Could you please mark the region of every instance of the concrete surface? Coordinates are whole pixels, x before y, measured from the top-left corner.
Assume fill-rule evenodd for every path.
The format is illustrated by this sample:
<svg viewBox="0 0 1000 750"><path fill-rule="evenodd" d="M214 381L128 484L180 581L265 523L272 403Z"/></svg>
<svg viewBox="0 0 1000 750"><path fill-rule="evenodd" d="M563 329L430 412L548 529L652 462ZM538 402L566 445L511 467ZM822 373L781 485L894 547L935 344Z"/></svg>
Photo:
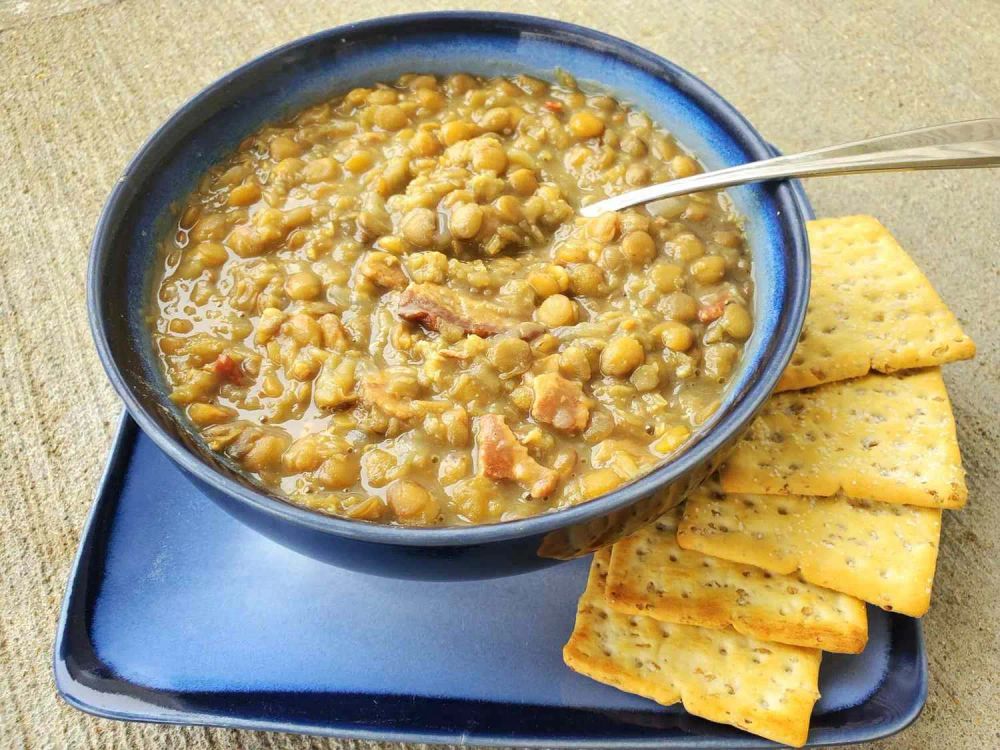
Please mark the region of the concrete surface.
<svg viewBox="0 0 1000 750"><path fill-rule="evenodd" d="M388 0L379 4L290 0L256 4L225 0L207 3L0 0L0 315L0 692L0 747L63 747L308 748L366 746L268 734L122 724L94 719L68 708L56 698L50 673L51 644L65 579L120 408L91 348L84 312L84 276L88 242L104 197L138 144L179 104L225 71L271 47L312 31L367 16L452 6L456 3ZM925 124L1000 114L1000 5L994 0L774 3L767 0L692 2L621 2L565 0L482 4L478 7L539 13L587 24L646 46L699 74L745 113L767 137L788 151ZM969 508L946 515L934 602L926 623L931 678L928 705L916 725L877 748L982 748L998 746L998 544L1000 473L998 410L998 241L1000 237L1000 173L944 172L815 180L807 186L820 216L870 211L887 224L914 255L980 346L978 359L946 368L970 485Z"/></svg>

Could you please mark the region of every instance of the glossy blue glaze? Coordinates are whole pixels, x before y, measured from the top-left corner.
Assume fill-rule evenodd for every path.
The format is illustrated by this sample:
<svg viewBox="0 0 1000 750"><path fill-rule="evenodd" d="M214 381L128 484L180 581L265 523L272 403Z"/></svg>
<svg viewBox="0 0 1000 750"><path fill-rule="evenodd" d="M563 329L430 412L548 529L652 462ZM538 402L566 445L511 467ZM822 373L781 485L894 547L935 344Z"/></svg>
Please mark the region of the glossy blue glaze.
<svg viewBox="0 0 1000 750"><path fill-rule="evenodd" d="M238 523L207 500L187 476L126 418L85 530L64 605L55 648L56 683L64 698L78 708L109 718L269 729L384 740L528 746L651 748L744 748L772 746L758 738L692 717L677 706L665 708L582 677L562 665L561 648L572 628L576 601L586 582L587 559L520 576L479 582L421 582L392 580L341 570L290 551ZM919 621L869 608L869 647L859 656L825 655L810 741L812 745L852 743L887 735L907 725L918 714L926 692L926 669Z"/></svg>
<svg viewBox="0 0 1000 750"><path fill-rule="evenodd" d="M207 167L262 124L355 85L394 78L405 71L496 73L528 72L547 78L559 66L642 108L673 133L711 169L769 156L769 146L731 106L701 82L671 63L627 42L576 26L534 17L461 12L421 14L368 21L323 32L270 52L221 79L184 106L154 134L131 163L109 199L95 235L88 278L89 312L98 352L115 387L142 429L225 510L267 535L305 553L344 566L389 575L431 579L480 578L518 573L575 557L612 542L672 507L715 466L721 451L740 435L775 385L794 348L805 311L808 289L808 258L801 198L789 184L743 186L730 192L737 209L745 218L755 263L756 329L722 407L675 460L597 500L563 511L516 522L464 528L409 529L329 518L291 505L271 495L213 453L184 427L167 398L143 316L157 241L173 221L168 207L184 198Z"/></svg>

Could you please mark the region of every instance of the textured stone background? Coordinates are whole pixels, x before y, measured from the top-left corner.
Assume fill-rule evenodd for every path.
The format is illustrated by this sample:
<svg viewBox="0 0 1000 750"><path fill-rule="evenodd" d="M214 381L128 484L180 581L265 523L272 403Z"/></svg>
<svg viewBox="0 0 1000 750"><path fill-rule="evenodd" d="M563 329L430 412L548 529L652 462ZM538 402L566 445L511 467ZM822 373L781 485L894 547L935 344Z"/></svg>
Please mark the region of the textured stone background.
<svg viewBox="0 0 1000 750"><path fill-rule="evenodd" d="M71 747L300 748L366 746L271 734L122 724L90 718L63 705L55 694L50 671L51 645L65 579L120 408L91 347L84 311L85 260L92 227L110 187L145 136L183 101L227 70L280 43L325 27L378 14L452 7L465 3L308 1L112 2L97 0L0 0L0 320L0 747ZM1000 5L994 0L775 3L768 0L649 1L590 1L482 3L479 7L539 13L600 28L664 54L702 77L748 115L765 136L787 152L947 120L1000 115ZM997 729L1000 603L997 546L1000 445L997 342L1000 173L943 172L814 180L807 186L820 215L872 212L893 230L926 271L981 348L978 360L946 368L971 489L968 509L946 515L934 603L926 622L931 677L929 702L918 723L879 748L982 748L1000 745Z"/></svg>

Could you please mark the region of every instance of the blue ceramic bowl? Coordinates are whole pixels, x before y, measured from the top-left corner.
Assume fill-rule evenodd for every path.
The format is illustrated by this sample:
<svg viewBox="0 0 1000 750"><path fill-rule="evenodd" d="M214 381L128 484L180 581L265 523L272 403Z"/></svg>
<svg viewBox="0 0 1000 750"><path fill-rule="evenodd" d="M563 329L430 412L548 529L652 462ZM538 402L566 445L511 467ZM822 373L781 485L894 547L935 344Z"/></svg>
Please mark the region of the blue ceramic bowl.
<svg viewBox="0 0 1000 750"><path fill-rule="evenodd" d="M406 72L508 74L523 72L550 79L557 67L646 111L712 170L770 156L769 146L738 112L702 82L670 62L632 44L589 29L535 17L488 13L454 12L396 16L331 29L277 48L227 75L195 97L159 128L140 150L112 192L95 232L88 274L88 310L98 352L112 382L138 424L205 494L234 516L284 545L342 566L385 575L433 579L484 578L517 573L582 555L616 540L675 505L716 466L725 449L738 438L773 389L796 344L807 304L809 263L801 199L790 184L748 186L729 191L737 209L744 217L754 261L756 328L721 408L698 432L681 455L648 474L596 500L562 511L510 523L434 529L414 529L344 520L299 508L268 492L211 451L187 428L180 412L170 403L144 317L159 241L174 220L171 209L193 189L200 175L261 125L353 87L393 79Z"/></svg>

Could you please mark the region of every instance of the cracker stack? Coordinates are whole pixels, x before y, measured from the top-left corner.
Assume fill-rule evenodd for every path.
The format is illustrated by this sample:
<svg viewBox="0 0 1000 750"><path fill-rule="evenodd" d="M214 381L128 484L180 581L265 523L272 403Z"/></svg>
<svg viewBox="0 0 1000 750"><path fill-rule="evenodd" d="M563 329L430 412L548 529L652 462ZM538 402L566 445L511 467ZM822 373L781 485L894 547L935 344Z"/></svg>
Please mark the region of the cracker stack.
<svg viewBox="0 0 1000 750"><path fill-rule="evenodd" d="M976 348L918 268L877 219L858 216L809 222L813 269L811 296L802 337L777 391L718 474L689 496L686 504L596 556L563 659L575 671L666 705L681 701L688 712L797 747L807 740L822 651L859 654L867 642L866 603L918 618L929 608L943 509L961 508L968 498L953 418L939 365L973 356Z"/></svg>

